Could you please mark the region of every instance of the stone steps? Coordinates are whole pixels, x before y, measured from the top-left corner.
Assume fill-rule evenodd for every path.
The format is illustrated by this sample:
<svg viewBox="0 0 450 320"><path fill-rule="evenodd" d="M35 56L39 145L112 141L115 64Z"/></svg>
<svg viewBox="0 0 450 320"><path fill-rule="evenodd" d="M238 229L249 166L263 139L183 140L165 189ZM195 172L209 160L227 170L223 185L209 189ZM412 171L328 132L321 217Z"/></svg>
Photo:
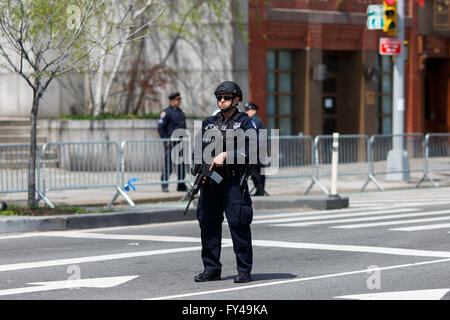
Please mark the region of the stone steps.
<svg viewBox="0 0 450 320"><path fill-rule="evenodd" d="M0 118L0 145L10 145L25 144L29 145L30 141L30 127L28 119L20 118L10 118L12 119ZM28 148L7 148L6 151L0 152L0 169L23 169L28 168L29 151ZM46 167L54 167L60 164L56 154L46 154L45 157ZM39 127L37 127L38 134L36 138L38 151L39 151L46 142L47 144L47 137L39 134Z"/></svg>

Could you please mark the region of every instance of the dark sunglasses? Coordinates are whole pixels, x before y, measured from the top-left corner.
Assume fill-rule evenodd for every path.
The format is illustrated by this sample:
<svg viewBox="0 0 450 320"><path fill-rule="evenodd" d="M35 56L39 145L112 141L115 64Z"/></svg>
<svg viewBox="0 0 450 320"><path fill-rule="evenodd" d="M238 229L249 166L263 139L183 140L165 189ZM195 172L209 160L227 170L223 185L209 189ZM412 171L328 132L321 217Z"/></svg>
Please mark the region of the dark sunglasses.
<svg viewBox="0 0 450 320"><path fill-rule="evenodd" d="M218 95L216 97L218 101L221 101L223 99L226 101L231 100L235 97L231 96L228 96Z"/></svg>

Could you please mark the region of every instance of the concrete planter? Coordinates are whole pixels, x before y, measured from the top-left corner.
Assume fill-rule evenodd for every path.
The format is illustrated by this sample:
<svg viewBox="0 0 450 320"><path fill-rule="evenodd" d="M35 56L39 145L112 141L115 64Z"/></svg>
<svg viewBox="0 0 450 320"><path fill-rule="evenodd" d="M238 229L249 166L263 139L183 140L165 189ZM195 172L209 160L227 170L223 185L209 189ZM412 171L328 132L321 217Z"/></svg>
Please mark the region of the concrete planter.
<svg viewBox="0 0 450 320"><path fill-rule="evenodd" d="M113 170L117 167L116 156L123 141L128 140L159 139L158 126L158 120L146 119L135 119L131 120L38 120L39 134L46 136L49 143L70 143L107 141L117 143L118 148L111 144L100 146L91 146L78 144L73 146L66 146L50 145L45 154L55 154L60 168L71 171L97 171L94 169L99 167L98 171ZM126 171L143 170L150 172L158 172L163 168L164 150L163 144L159 141L144 144L128 144L125 150L124 166ZM186 120L188 129L193 135L194 120Z"/></svg>
<svg viewBox="0 0 450 320"><path fill-rule="evenodd" d="M38 121L39 133L46 136L48 142L77 142L100 141L114 141L120 144L123 140L156 139L160 138L157 130L158 124L158 120L148 119L114 120L63 120L43 119ZM187 126L191 134L193 133L194 120L186 120Z"/></svg>

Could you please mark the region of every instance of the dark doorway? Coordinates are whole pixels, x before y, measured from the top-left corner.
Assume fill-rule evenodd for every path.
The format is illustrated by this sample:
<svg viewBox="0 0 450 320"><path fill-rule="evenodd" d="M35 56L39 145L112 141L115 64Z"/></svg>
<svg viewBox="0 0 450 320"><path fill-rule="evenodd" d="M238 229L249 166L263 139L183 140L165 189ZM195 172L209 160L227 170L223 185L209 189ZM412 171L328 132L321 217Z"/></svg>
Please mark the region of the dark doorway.
<svg viewBox="0 0 450 320"><path fill-rule="evenodd" d="M360 84L360 53L355 51L323 51L322 62L326 67L326 78L322 83L322 133L328 136L334 132L339 132L342 134L349 134L358 132L358 127Z"/></svg>
<svg viewBox="0 0 450 320"><path fill-rule="evenodd" d="M450 114L449 95L448 91L449 87L449 59L428 59L426 63L425 82L425 99L424 109L425 129L426 133L438 133L449 132L450 126Z"/></svg>

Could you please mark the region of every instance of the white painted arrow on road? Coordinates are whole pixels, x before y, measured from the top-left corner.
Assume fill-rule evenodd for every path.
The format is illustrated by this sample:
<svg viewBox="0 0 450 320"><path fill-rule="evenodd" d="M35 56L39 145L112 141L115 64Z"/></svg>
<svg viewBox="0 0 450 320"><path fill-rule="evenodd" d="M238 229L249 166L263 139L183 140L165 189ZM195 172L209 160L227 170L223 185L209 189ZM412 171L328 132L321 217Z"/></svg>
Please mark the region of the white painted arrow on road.
<svg viewBox="0 0 450 320"><path fill-rule="evenodd" d="M70 280L56 281L44 282L28 283L28 285L34 285L34 287L28 287L18 288L12 289L0 290L0 296L12 295L17 294L37 292L53 290L62 289L87 288L108 288L120 285L124 283L134 279L139 276L120 276L118 277L110 277L98 278L82 279Z"/></svg>
<svg viewBox="0 0 450 320"><path fill-rule="evenodd" d="M440 300L450 289L430 289L426 290L402 291L375 293L354 295L340 296L334 298L350 299L363 300Z"/></svg>

